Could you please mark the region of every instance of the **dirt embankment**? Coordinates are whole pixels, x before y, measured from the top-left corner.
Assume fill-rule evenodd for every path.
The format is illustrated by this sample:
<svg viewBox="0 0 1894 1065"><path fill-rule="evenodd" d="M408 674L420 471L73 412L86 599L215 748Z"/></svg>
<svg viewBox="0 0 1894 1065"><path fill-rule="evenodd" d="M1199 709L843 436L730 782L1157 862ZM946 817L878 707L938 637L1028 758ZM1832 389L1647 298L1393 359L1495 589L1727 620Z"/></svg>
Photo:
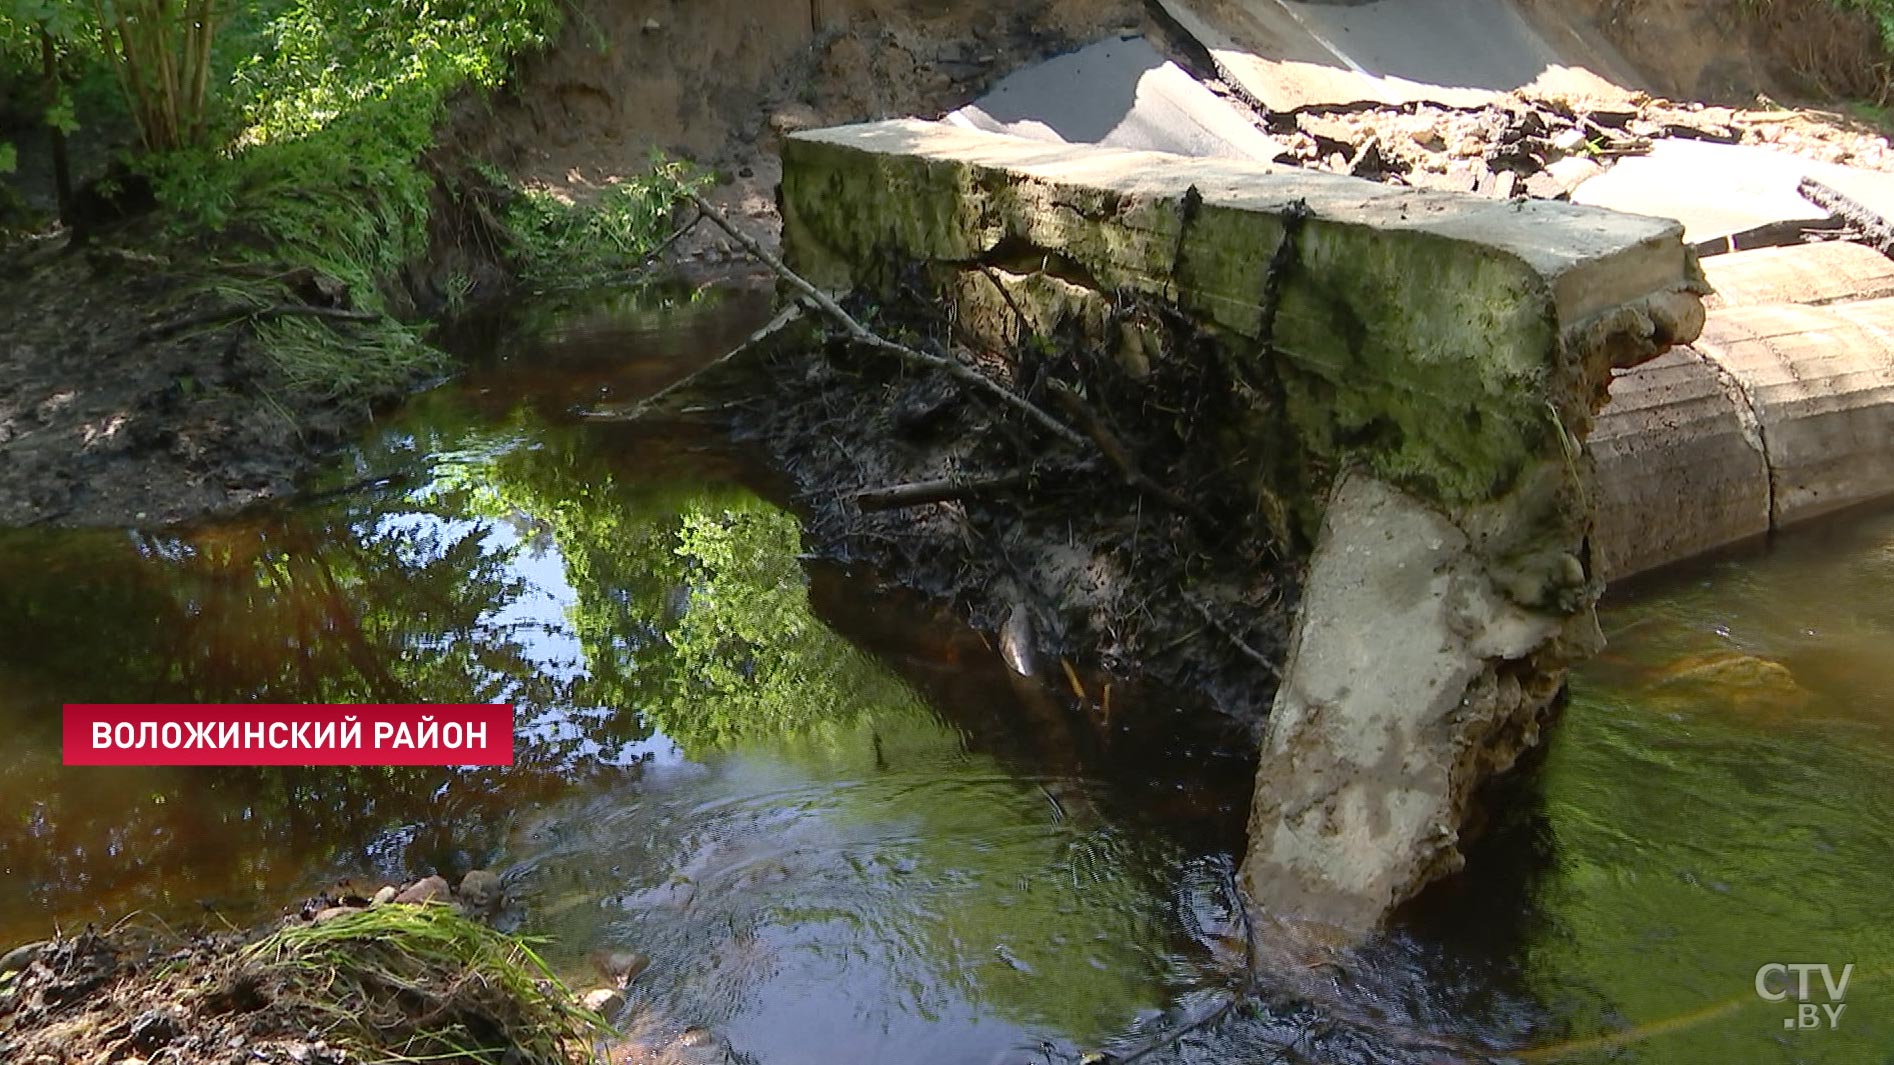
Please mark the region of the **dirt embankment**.
<svg viewBox="0 0 1894 1065"><path fill-rule="evenodd" d="M1863 10L1848 10L1830 0L1521 0L1521 6L1551 40L1582 55L1616 53L1630 69L1599 69L1608 76L1631 75L1644 83L1636 86L1673 99L1742 106L1754 103L1759 94L1787 103L1815 103L1826 107L1848 99L1885 103L1894 69L1874 18Z"/></svg>
<svg viewBox="0 0 1894 1065"><path fill-rule="evenodd" d="M525 63L513 90L487 106L469 108L459 115L457 137L530 185L582 200L602 185L646 169L655 150L713 167L720 180L711 197L749 233L773 245L779 225L775 205L780 137L798 129L901 116L935 117L965 104L1011 70L1145 22L1141 0L796 0L765 6L742 0L635 0L616 4L594 3L570 20L554 49ZM720 271L752 265L733 244L705 225L681 243L671 260L689 271Z"/></svg>
<svg viewBox="0 0 1894 1065"><path fill-rule="evenodd" d="M602 986L576 994L524 942L499 929L516 926L520 915L494 873L475 870L453 887L436 874L401 885L339 881L287 911L280 921L257 929L183 933L135 914L116 925L26 944L0 954L0 1060L12 1065L138 1065L171 1061L217 1065L361 1065L366 1062L439 1061L479 1065L568 1065L579 1060L623 1065L733 1065L728 1047L712 1033L630 1003L629 986L645 974L650 959L634 952L612 951L592 956Z"/></svg>

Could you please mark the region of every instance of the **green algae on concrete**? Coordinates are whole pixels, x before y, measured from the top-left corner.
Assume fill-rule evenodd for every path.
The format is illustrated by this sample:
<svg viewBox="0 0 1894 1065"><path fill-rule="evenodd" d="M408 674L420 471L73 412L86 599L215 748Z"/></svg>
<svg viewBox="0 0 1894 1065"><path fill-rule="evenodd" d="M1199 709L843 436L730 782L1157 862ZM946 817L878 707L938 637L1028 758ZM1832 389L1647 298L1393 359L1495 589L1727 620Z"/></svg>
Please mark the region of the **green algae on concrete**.
<svg viewBox="0 0 1894 1065"><path fill-rule="evenodd" d="M1114 297L1128 294L1163 300L1223 332L1258 375L1274 377L1308 461L1364 464L1381 476L1450 506L1489 500L1511 488L1530 456L1556 451L1561 435L1588 429L1589 407L1567 393L1594 353L1569 350L1585 323L1669 283L1696 275L1672 223L1542 203L1503 203L1235 162L1033 142L921 122L896 121L797 134L786 143L782 196L786 247L793 265L827 288L882 287L901 262L957 263L1041 269ZM1272 320L1265 322L1265 293L1291 204L1307 205ZM1688 311L1644 316L1646 357L1697 327Z"/></svg>

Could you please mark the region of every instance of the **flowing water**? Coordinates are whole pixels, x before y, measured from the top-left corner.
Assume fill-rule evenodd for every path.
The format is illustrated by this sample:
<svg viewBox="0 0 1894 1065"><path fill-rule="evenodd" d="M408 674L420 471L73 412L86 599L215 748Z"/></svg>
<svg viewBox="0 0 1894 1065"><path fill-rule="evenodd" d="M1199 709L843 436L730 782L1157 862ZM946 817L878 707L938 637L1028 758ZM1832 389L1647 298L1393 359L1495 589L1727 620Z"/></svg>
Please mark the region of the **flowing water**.
<svg viewBox="0 0 1894 1065"><path fill-rule="evenodd" d="M984 641L929 604L868 591L871 581L804 560L798 523L765 465L706 425L604 418L730 347L769 313L755 292L644 290L548 304L480 331L470 370L364 435L310 500L188 529L0 532L0 722L14 738L0 778L0 942L143 910L167 921L253 921L337 878L502 868L522 929L551 937L550 960L583 985L597 954L634 949L653 959L633 994L657 1016L706 1026L758 1062L1047 1062L1111 1043L1122 1050L1215 1006L1239 977L1243 931L1227 909L1228 862L1240 850L1248 785L1246 740L1165 694L1080 678L1087 695L1015 680ZM1580 673L1549 749L1497 794L1467 872L1435 888L1379 942L1266 987L1296 987L1160 1053L1196 1061L1452 1061L1504 1050L1527 1062L1894 1062L1891 802L1894 798L1894 513L1857 517L1615 596L1603 614L1612 649ZM134 770L60 767L56 710L63 701L509 701L519 706L519 764L507 770ZM1834 1029L1791 1030L1798 1003L1757 997L1756 969L1771 962L1855 965L1848 983Z"/></svg>

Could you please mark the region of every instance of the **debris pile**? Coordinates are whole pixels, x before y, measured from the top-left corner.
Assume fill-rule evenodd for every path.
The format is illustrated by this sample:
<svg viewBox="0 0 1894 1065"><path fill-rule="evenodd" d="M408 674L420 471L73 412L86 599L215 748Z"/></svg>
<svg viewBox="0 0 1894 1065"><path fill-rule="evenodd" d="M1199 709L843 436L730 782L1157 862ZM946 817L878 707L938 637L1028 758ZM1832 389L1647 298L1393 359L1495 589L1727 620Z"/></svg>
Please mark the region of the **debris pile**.
<svg viewBox="0 0 1894 1065"><path fill-rule="evenodd" d="M1269 116L1270 129L1289 149L1278 161L1376 180L1495 197L1567 198L1577 186L1603 172L1620 157L1649 153L1656 142L1666 138L1761 146L1820 162L1894 173L1894 153L1885 137L1841 115L1802 110L1745 109L1674 102L1624 90L1595 79L1566 77L1522 88L1479 108L1456 108L1423 102L1397 108L1311 109Z"/></svg>

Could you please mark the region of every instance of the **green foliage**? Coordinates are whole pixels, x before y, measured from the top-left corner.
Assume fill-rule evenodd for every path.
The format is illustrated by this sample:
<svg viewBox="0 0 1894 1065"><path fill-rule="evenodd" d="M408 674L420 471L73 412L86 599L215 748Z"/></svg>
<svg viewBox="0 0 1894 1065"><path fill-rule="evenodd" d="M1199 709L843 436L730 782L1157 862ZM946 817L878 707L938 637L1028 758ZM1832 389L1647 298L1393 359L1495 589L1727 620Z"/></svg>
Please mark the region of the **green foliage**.
<svg viewBox="0 0 1894 1065"><path fill-rule="evenodd" d="M607 186L590 204L574 204L541 189L515 188L501 219L513 241L520 277L537 288L591 285L622 278L635 271L668 234L675 205L687 189L700 186L705 178L692 176L683 164L659 157L648 174ZM489 180L505 181L504 176L489 171Z"/></svg>
<svg viewBox="0 0 1894 1065"><path fill-rule="evenodd" d="M17 154L12 142L0 141L0 174L11 173L17 169Z"/></svg>
<svg viewBox="0 0 1894 1065"><path fill-rule="evenodd" d="M215 34L221 14L214 0L91 0L101 46L123 92L146 147L155 151L173 150L203 143L210 133L207 110Z"/></svg>
<svg viewBox="0 0 1894 1065"><path fill-rule="evenodd" d="M502 81L513 56L544 44L559 22L559 6L552 0L399 0L387 4L365 5L344 0L296 0L262 31L267 47L237 66L233 84L239 97L247 101L245 140L259 142L311 134L336 118L381 101L417 96L433 106L462 84L491 89Z"/></svg>
<svg viewBox="0 0 1894 1065"><path fill-rule="evenodd" d="M136 164L149 177L173 236L207 250L214 265L237 260L244 268L219 274L212 286L226 302L261 308L293 298L282 278L294 267L312 267L345 284L356 309L393 312L387 289L406 267L428 256L430 215L440 202L438 172L456 167L427 164L447 102L456 92L496 88L516 56L545 43L561 22L559 0L405 0L370 6L343 0L0 0L0 88L15 79L36 93L41 26L53 34L64 54L116 75L152 152ZM629 272L661 237L684 176L677 164L660 163L652 175L615 185L590 206L573 208L548 194L494 186L474 194L502 192L500 230L514 241L513 262L536 287L612 279ZM415 330L387 317L370 324L272 320L259 327L293 389L334 397L381 395L438 366L440 356ZM70 133L83 111L63 90L44 112L45 120ZM449 292L450 304L464 305L470 285Z"/></svg>

